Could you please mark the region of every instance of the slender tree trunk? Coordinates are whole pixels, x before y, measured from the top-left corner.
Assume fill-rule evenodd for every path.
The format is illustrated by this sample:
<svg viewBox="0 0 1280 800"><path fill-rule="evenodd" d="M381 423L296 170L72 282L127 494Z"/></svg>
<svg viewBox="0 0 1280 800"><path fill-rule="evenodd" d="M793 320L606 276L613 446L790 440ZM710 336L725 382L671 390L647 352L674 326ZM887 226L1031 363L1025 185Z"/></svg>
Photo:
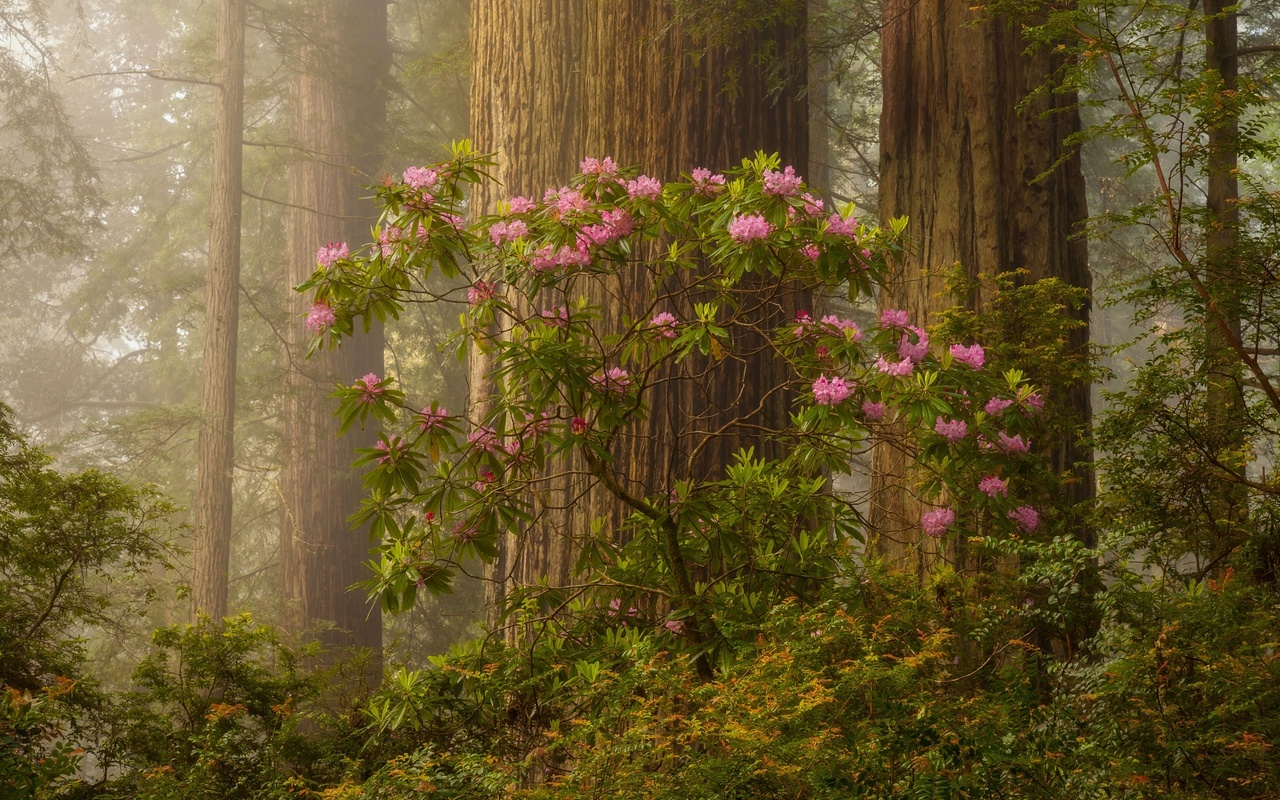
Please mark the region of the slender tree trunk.
<svg viewBox="0 0 1280 800"><path fill-rule="evenodd" d="M359 476L352 468L356 448L372 446L376 432L356 430L339 439L333 414L337 402L328 396L337 383L351 383L368 372L383 377L383 329L354 336L333 352L322 351L308 361L303 358L309 337L301 322L308 302L291 288L310 276L316 267L315 251L323 244L345 241L354 246L367 240L374 207L360 200L363 185L374 182L386 117L385 96L390 61L385 0L325 0L296 21L304 35L291 88L292 139L303 154L289 166L286 231L290 319L287 331L289 368L284 414L281 549L283 587L291 626L298 631L319 628L320 641L330 648L369 648L380 659L381 621L379 608L367 602L364 592L347 590L365 577L370 543L365 532L352 529L347 518L357 510L364 495ZM375 683L380 670L375 662L369 672Z"/></svg>
<svg viewBox="0 0 1280 800"><path fill-rule="evenodd" d="M1242 365L1228 337L1241 337L1241 276L1235 264L1239 224L1237 167L1239 139L1238 118L1230 112L1209 127L1206 170L1206 283L1211 293L1211 304L1206 310L1206 414L1209 425L1210 445L1218 460L1232 472L1243 477L1246 462L1243 418ZM1224 97L1223 108L1231 108L1229 96L1237 90L1237 16L1228 0L1206 0L1204 8L1206 16L1206 70L1220 76L1219 94ZM1228 477L1221 480L1213 507L1216 548L1208 557L1225 568L1225 555L1243 543L1248 516L1247 497L1243 485Z"/></svg>
<svg viewBox="0 0 1280 800"><path fill-rule="evenodd" d="M1054 75L1058 57L1044 49L1029 57L1018 29L1001 18L977 22L970 3L887 0L882 33L883 111L881 121L880 215L883 220L905 215L911 220L907 231L915 244L880 300L883 307L905 308L917 324L928 324L948 303L942 274L959 262L970 275L992 275L1025 267L1033 280L1054 276L1073 286L1090 287L1086 242L1072 236L1087 214L1080 158L1063 145L1065 138L1080 128L1073 97L1046 93L1019 111L1019 103ZM956 553L939 552L939 542L920 535L920 505L912 499L908 460L900 449L885 444L874 448L871 523L880 550L923 575L941 558L954 561ZM1068 485L1068 502L1091 499L1094 489L1090 450L1080 437L1070 436L1047 446L1055 469L1074 478ZM1086 431L1090 417L1090 386L1074 386L1062 403L1080 431ZM1086 327L1070 345L1082 349L1089 339ZM1044 180L1034 180L1057 162L1057 167ZM974 309L981 310L984 297L971 298ZM1092 539L1083 522L1077 522L1083 538Z"/></svg>
<svg viewBox="0 0 1280 800"><path fill-rule="evenodd" d="M217 67L212 158L209 263L206 293L206 318L202 368L201 425L197 445L197 487L195 501L195 547L191 611L220 619L227 614L229 557L232 537L234 440L234 420L241 234L244 54L246 0L222 0L217 11Z"/></svg>
<svg viewBox="0 0 1280 800"><path fill-rule="evenodd" d="M713 47L694 59L698 47L675 25L667 3L641 0L598 3L587 0L476 0L472 5L472 133L477 150L497 152L500 188L478 194L477 212L491 213L500 195L534 195L567 182L584 156L612 156L621 164L639 164L645 173L667 181L694 167L726 168L759 150L781 152L783 162L805 169L808 158L808 118L801 88L804 74L803 19L775 30L745 32L733 47ZM711 480L739 447L760 443L738 430L717 437L707 432L732 419L780 428L786 425L789 398L769 390L784 381L775 358L765 351L719 373L714 383L696 392L689 381L653 397L649 418L628 428L613 452L618 478L631 491L647 497L664 492L681 477ZM535 527L507 538L492 573L490 609L495 609L506 591L546 580L553 586L567 585L580 539L601 519L607 535L616 536L628 509L593 483L585 464L571 458L553 468L563 476L536 500L541 516ZM752 70L751 56L768 40L801 78L774 88ZM646 287L622 284L591 301L614 304L618 316L632 311ZM483 359L476 359L471 372L472 416L483 415L490 390ZM763 314L781 317L807 301L803 293L793 293ZM734 67L742 70L732 91L726 85ZM686 457L701 444L701 456L689 465Z"/></svg>

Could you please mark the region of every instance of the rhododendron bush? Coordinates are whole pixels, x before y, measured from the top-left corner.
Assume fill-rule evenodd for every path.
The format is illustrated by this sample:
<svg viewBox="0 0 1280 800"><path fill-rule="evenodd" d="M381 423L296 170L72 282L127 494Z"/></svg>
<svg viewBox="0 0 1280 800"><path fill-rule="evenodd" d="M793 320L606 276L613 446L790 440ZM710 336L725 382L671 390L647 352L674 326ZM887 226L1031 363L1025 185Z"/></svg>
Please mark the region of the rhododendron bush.
<svg viewBox="0 0 1280 800"><path fill-rule="evenodd" d="M458 352L480 351L488 358L490 387L471 387L476 408L471 416L398 391L394 376L356 376L340 390L342 425L381 423L380 441L362 456L369 496L358 518L380 542L368 587L390 611L407 608L421 589L444 591L464 564L497 556L502 536L546 536L550 491L570 473L577 497L603 491L622 509L620 529L589 519L567 533L580 556L573 590L537 585L511 593L505 610L511 624L536 622L558 632L590 619L660 637L710 663L721 663L778 602L810 599L847 569L857 545L875 540L851 499L831 490L831 475L849 472L875 436L891 438L917 455L923 512L917 534L946 539L987 560L1014 554L1034 563L1036 546L1061 537L1045 503L1053 484L1033 446L1044 401L1016 370L989 370L981 342L936 342L902 310L886 310L867 326L808 306L809 298L845 293L857 304L870 301L901 246L905 220L884 231L812 195L792 168L762 154L721 175L695 164L683 180L665 184L605 158L584 160L581 175L537 198L514 197L468 227L467 188L484 180L491 162L463 144L450 162L411 170L376 189L383 211L370 245L325 244L312 280L314 347L337 346L355 327L397 315L411 302L454 302L462 309ZM757 397L784 397L787 410L772 420L749 402L717 426L641 428L661 396L709 397L726 377L748 383L774 380L751 372L764 359L776 384L742 388ZM1037 579L994 615L1024 617L1040 608L1023 600L1056 593ZM644 436L652 451L688 456L636 470L634 438ZM695 456L729 438L734 455L718 465ZM458 284L445 296L430 292L427 279L437 270ZM688 419L708 420L694 404L681 406Z"/></svg>

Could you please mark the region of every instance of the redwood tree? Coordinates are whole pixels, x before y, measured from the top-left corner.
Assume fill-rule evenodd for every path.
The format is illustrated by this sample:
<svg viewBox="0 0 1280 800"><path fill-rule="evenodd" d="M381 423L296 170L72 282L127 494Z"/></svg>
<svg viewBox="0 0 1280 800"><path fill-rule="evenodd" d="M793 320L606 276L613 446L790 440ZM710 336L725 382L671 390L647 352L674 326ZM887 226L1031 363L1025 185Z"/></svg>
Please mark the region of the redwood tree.
<svg viewBox="0 0 1280 800"><path fill-rule="evenodd" d="M322 642L331 647L354 646L381 649L381 620L378 608L369 604L363 592L347 590L363 577L370 543L364 533L352 530L347 518L359 508L362 492L359 476L351 468L356 448L372 445L373 433L356 430L339 439L330 393L336 383L350 383L366 373L382 373L384 340L380 327L345 342L341 348L304 359L310 337L301 320L309 305L292 290L316 269L316 249L331 242L366 242L374 209L370 202L360 200L363 185L374 182L386 114L386 89L390 64L386 0L336 0L313 5L295 21L301 37L290 91L292 140L298 154L289 166L286 229L288 307L292 313L287 327L288 375L284 413L281 541L282 587L293 628L331 627L321 631Z"/></svg>
<svg viewBox="0 0 1280 800"><path fill-rule="evenodd" d="M1029 55L1019 28L1002 17L982 17L971 4L889 0L884 4L882 36L883 111L881 116L879 210L882 220L907 215L909 237L915 244L882 298L882 306L907 309L917 324L929 324L950 302L943 274L958 262L971 277L1027 269L1031 280L1054 276L1075 287L1090 287L1086 241L1075 235L1087 212L1080 156L1063 142L1080 127L1074 96L1040 91L1062 65L1058 54L1044 47ZM907 455L887 443L874 449L871 524L882 550L911 568L926 572L939 556L936 541L920 536L920 505L911 498ZM1067 476L1067 502L1084 501L1094 494L1090 451L1081 438L1090 417L1090 387L1082 381L1054 400L1076 430L1052 443L1043 443L1059 473ZM1084 348L1088 335L1087 325L1076 330L1071 349ZM985 299L979 291L969 298L972 310L981 311ZM1078 312L1087 322L1087 306Z"/></svg>
<svg viewBox="0 0 1280 800"><path fill-rule="evenodd" d="M211 177L209 255L202 369L201 424L197 445L197 484L195 498L195 545L192 593L193 612L203 612L218 620L227 613L228 571L232 532L232 491L234 456L234 417L240 262L242 192L242 146L244 111L245 0L222 0L217 9L217 66Z"/></svg>
<svg viewBox="0 0 1280 800"><path fill-rule="evenodd" d="M668 3L646 0L594 3L581 0L478 0L472 4L472 136L476 149L497 153L499 179L507 196L530 195L564 184L585 157L611 156L621 164L637 164L649 175L668 181L694 166L727 167L758 150L781 153L782 161L803 170L808 158L807 106L802 95L804 12L784 22L746 31L730 46L696 40L680 25ZM645 493L664 487L690 463L706 479L714 475L737 448L756 444L750 426L781 427L787 420L789 399L775 389L782 380L772 354L747 342L739 351L756 353L719 372L714 382L676 381L654 403L647 418L615 444L612 464L621 487ZM525 532L507 537L494 568L490 608L507 592L545 580L552 586L566 586L580 540L600 521L606 536L618 536L625 505L593 481L589 465L571 461L554 465L554 488L535 500L540 516ZM472 359L472 417L482 416L490 390L484 358ZM619 286L592 300L622 313L635 312L636 287ZM772 83L756 65L763 52L790 68L790 77ZM795 311L806 299L798 290L764 315ZM482 189L475 206L479 213L495 212L499 196Z"/></svg>

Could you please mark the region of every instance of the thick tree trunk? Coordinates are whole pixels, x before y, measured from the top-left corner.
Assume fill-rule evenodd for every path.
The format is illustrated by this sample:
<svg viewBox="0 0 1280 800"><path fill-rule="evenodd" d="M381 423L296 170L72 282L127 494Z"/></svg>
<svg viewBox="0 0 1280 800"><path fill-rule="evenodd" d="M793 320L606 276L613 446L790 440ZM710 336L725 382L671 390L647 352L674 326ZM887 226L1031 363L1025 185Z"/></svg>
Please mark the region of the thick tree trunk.
<svg viewBox="0 0 1280 800"><path fill-rule="evenodd" d="M942 274L958 262L972 275L992 275L1025 267L1033 280L1054 276L1073 286L1090 287L1086 241L1074 235L1087 212L1080 158L1063 145L1064 139L1080 128L1073 97L1046 93L1019 111L1019 104L1054 74L1057 56L1044 50L1028 57L1019 30L1002 19L976 20L970 3L887 0L882 33L883 108L881 122L880 219L907 215L913 247L881 299L882 306L908 309L916 324L926 324L949 303ZM938 542L920 534L920 505L912 500L908 461L901 449L882 444L874 449L871 525L881 551L925 575L939 558L951 559L955 554L938 553ZM1075 477L1068 485L1069 502L1085 501L1094 495L1091 453L1080 438L1071 437L1053 444L1049 456L1058 472ZM1090 386L1074 386L1062 403L1082 431L1090 417ZM1089 337L1085 328L1071 346L1084 347ZM1061 160L1043 181L1035 178ZM985 299L979 296L971 299L979 311ZM1081 536L1091 537L1081 522Z"/></svg>
<svg viewBox="0 0 1280 800"><path fill-rule="evenodd" d="M642 0L596 3L583 0L476 1L472 6L472 133L476 149L497 153L501 189L490 188L478 195L477 212L491 213L499 196L534 195L568 181L584 156L612 156L621 164L639 164L645 173L666 181L696 166L728 168L758 150L780 152L783 162L804 169L808 159L807 107L798 80L771 92L763 76L752 72L751 57L766 40L803 75L803 20L775 30L745 32L734 48L713 48L694 59L695 44L674 24L667 3ZM683 381L652 399L649 419L634 424L621 436L613 454L618 479L634 493L652 497L682 478L713 479L736 449L760 443L731 425L724 436L708 433L733 419L779 428L786 425L789 398L770 390L784 381L775 358L763 351L717 373L712 384ZM546 580L553 586L567 585L577 548L575 541L589 533L594 520L603 520L605 535L616 535L628 509L592 482L585 465L572 458L554 468L563 475L537 498L541 519L529 530L508 536L492 573L490 608L510 589ZM620 316L637 303L646 286L619 285L591 301L612 304ZM471 364L472 416L484 413L488 389L483 358ZM763 325L794 313L804 294L785 292L781 302L761 311ZM742 68L735 88L727 90L731 67ZM702 449L692 465L686 459L696 446ZM741 352L751 351L756 342L737 343Z"/></svg>
<svg viewBox="0 0 1280 800"><path fill-rule="evenodd" d="M201 426L197 443L197 486L195 500L195 544L191 611L219 619L227 614L229 560L232 535L235 394L241 230L244 55L246 0L222 0L217 11L217 67L211 177L209 263L206 293L206 316L202 366Z"/></svg>
<svg viewBox="0 0 1280 800"><path fill-rule="evenodd" d="M1206 273L1204 282L1211 292L1211 305L1206 310L1206 415L1209 425L1210 447L1219 462L1241 478L1245 468L1243 367L1231 343L1231 337L1238 341L1241 334L1241 275L1235 264L1239 224L1239 190L1237 174L1239 138L1238 118L1228 113L1209 128L1206 173ZM1236 13L1226 11L1236 4L1225 0L1205 0L1206 71L1216 72L1220 79L1219 92L1224 95L1237 91L1238 23ZM1242 484L1227 476L1218 482L1219 489L1213 503L1215 549L1207 557L1224 569L1227 555L1243 542L1248 518L1247 496Z"/></svg>
<svg viewBox="0 0 1280 800"><path fill-rule="evenodd" d="M374 211L371 203L359 201L363 185L374 182L386 114L385 93L390 61L385 0L327 0L297 21L305 36L291 89L292 139L303 154L289 166L286 233L290 319L287 333L289 368L284 414L281 547L282 587L291 626L298 631L333 626L319 632L322 643L331 648L370 648L378 659L381 646L381 619L378 607L367 602L365 593L347 588L365 578L370 542L363 531L353 531L347 518L358 509L363 495L359 475L351 468L356 448L372 446L373 429L338 437L331 392L336 383L351 383L368 372L382 376L384 342L381 327L350 338L338 350L303 359L309 337L300 319L307 309L307 299L291 290L314 272L316 248L330 242L365 243ZM379 671L375 663L370 673L376 682Z"/></svg>

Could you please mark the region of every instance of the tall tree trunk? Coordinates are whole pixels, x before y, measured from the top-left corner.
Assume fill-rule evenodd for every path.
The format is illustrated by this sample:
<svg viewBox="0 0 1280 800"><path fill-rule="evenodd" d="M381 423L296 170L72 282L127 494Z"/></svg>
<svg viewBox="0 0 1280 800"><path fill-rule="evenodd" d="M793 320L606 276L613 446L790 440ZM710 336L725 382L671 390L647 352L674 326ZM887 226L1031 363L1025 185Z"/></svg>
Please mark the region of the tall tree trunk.
<svg viewBox="0 0 1280 800"><path fill-rule="evenodd" d="M197 485L195 501L195 545L192 600L193 617L202 612L217 620L227 614L229 560L232 535L234 440L234 413L237 347L241 230L244 55L246 0L222 0L217 11L217 66L210 205L209 265L206 292L206 317L202 367L201 425L197 443Z"/></svg>
<svg viewBox="0 0 1280 800"><path fill-rule="evenodd" d="M1232 336L1237 342L1241 335L1241 276L1235 265L1240 220L1238 207L1239 189L1237 176L1239 135L1237 115L1228 112L1209 127L1206 171L1206 284L1212 296L1205 315L1206 333L1206 415L1209 425L1210 447L1218 462L1242 478L1246 462L1242 365L1232 346ZM1220 80L1218 91L1224 97L1237 90L1238 24L1233 2L1225 0L1205 0L1206 71L1216 72ZM1207 555L1211 561L1224 568L1226 556L1243 542L1248 515L1247 495L1242 484L1229 477L1222 478L1213 503L1215 549ZM1231 100L1225 99L1222 108L1232 108Z"/></svg>
<svg viewBox="0 0 1280 800"><path fill-rule="evenodd" d="M783 162L804 169L808 159L808 118L801 85L804 65L803 20L772 30L744 32L734 46L702 49L677 26L667 3L643 0L597 3L586 0L478 0L472 4L472 133L477 150L496 152L503 195L534 195L568 181L583 157L611 155L621 164L639 164L645 173L668 181L696 166L726 168L759 150L780 152ZM767 392L783 381L778 363L765 352L718 374L715 384L697 393L688 381L652 399L649 418L630 427L613 453L620 480L644 496L660 493L681 476L685 456L706 437L712 439L695 466L699 479L712 479L739 447L758 443L746 435L708 436L716 423L739 417L767 426L782 427L787 423L788 398ZM529 531L507 537L492 573L490 608L495 608L507 590L547 580L554 587L568 583L579 539L590 531L593 520L604 519L606 535L616 535L627 509L599 488L582 495L591 480L586 465L571 459L555 467L563 476L538 501L542 517ZM788 60L800 79L775 88L751 68L751 57L770 41L777 56ZM473 417L486 409L485 363L479 358L472 363ZM609 288L619 316L635 305L646 287L626 284ZM477 194L477 212L493 212L500 191L491 187ZM772 313L793 313L806 298L797 292ZM735 86L727 86L734 68L742 68Z"/></svg>
<svg viewBox="0 0 1280 800"><path fill-rule="evenodd" d="M907 309L918 324L926 324L949 303L942 274L958 262L972 275L992 275L1025 267L1033 280L1054 276L1075 287L1090 287L1086 241L1073 235L1088 213L1080 158L1063 145L1065 138L1080 129L1073 97L1048 92L1019 110L1019 104L1054 75L1058 56L1043 49L1028 57L1020 30L1003 19L976 20L970 3L889 0L884 5L882 37L883 110L881 120L880 219L909 216L909 235L915 244L881 298L882 306ZM920 535L920 505L912 499L907 458L900 449L885 445L874 448L871 524L882 552L925 575L940 558L951 560L957 556L937 549L953 546ZM1068 502L1080 502L1094 496L1091 453L1081 438L1069 436L1048 446L1055 470L1075 477L1068 485ZM1073 386L1062 404L1082 432L1090 419L1090 386ZM1085 327L1070 346L1084 348L1089 338ZM983 308L983 296L971 298L975 311ZM1043 181L1035 178L1061 160ZM1078 521L1080 534L1090 541L1089 531Z"/></svg>
<svg viewBox="0 0 1280 800"><path fill-rule="evenodd" d="M381 327L348 339L339 349L303 359L309 337L300 321L308 306L305 298L291 289L314 272L317 248L329 242L365 243L374 211L371 203L359 201L363 185L374 181L386 117L385 93L390 62L386 0L325 0L297 21L304 36L291 86L292 141L304 155L289 165L286 230L291 318L287 332L289 365L284 414L281 545L282 581L291 627L300 630L332 625L318 633L328 648L370 648L380 658L381 620L379 607L367 603L365 593L347 589L365 576L370 543L364 532L352 530L347 518L359 508L363 493L359 475L351 468L356 448L372 446L376 432L356 430L339 439L330 392L337 383L351 383L368 372L382 376L384 339ZM370 672L375 681L379 671L375 663Z"/></svg>

